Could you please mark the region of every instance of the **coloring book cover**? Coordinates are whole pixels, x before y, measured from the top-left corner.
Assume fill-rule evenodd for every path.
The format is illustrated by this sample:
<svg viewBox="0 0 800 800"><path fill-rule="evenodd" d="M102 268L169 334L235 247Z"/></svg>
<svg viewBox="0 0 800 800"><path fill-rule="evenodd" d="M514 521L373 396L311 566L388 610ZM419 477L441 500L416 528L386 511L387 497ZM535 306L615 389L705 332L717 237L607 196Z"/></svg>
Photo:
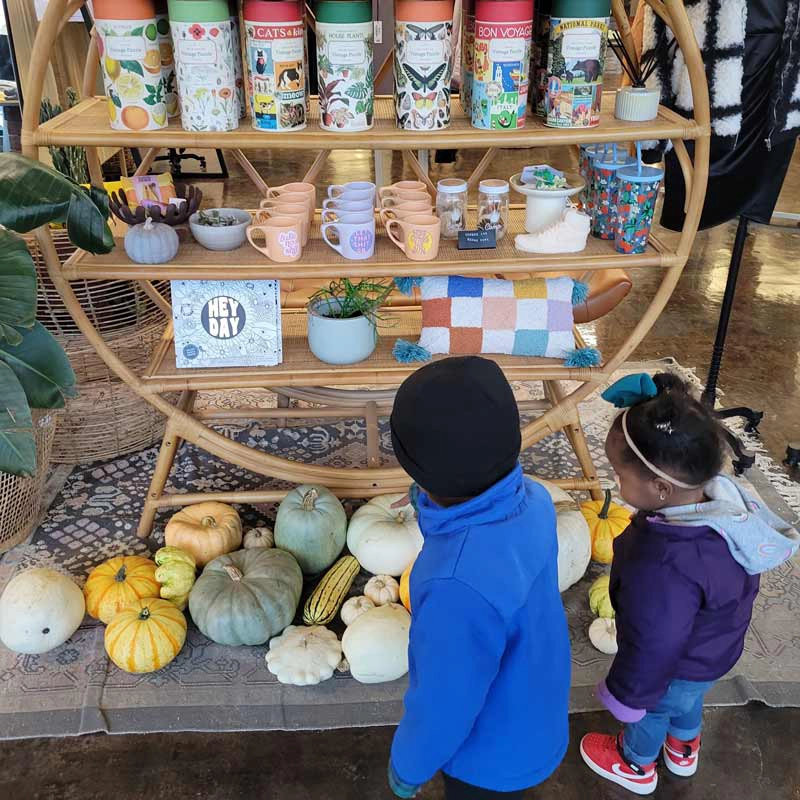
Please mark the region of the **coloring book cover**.
<svg viewBox="0 0 800 800"><path fill-rule="evenodd" d="M282 362L282 349L279 281L271 280L249 281L199 281L177 280L171 282L175 337L176 367L183 368L242 366L274 366Z"/></svg>

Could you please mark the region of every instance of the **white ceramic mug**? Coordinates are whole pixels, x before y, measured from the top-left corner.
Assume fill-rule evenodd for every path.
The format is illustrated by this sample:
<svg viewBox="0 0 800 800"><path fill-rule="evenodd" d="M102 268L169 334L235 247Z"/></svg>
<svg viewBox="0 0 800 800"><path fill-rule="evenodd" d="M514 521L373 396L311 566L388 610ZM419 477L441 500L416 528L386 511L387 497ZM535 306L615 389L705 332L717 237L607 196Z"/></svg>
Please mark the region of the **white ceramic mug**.
<svg viewBox="0 0 800 800"><path fill-rule="evenodd" d="M343 214L364 213L374 214L374 209L372 201L368 200L352 201L347 201L327 198L323 201L323 205L321 217L323 223L337 221Z"/></svg>
<svg viewBox="0 0 800 800"><path fill-rule="evenodd" d="M321 224L321 235L324 241L346 259L353 260L361 260L369 258L374 254L375 240L375 221L374 214L362 212L342 215L337 221ZM335 231L338 241L332 241L328 235L328 231Z"/></svg>
<svg viewBox="0 0 800 800"><path fill-rule="evenodd" d="M327 194L330 199L338 198L348 193L357 192L370 192L374 204L377 188L374 183L367 181L352 181L344 184L336 184L329 186Z"/></svg>

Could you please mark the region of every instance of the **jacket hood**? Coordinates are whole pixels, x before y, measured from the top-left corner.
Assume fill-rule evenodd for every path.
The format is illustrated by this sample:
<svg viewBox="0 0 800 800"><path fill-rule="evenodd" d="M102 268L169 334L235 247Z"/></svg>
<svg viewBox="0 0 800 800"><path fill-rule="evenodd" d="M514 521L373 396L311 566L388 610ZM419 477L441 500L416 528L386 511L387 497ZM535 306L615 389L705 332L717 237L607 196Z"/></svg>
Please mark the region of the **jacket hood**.
<svg viewBox="0 0 800 800"><path fill-rule="evenodd" d="M697 527L706 526L711 528L724 538L734 559L751 575L760 574L778 566L792 557L800 546L800 535L797 530L744 491L737 483L725 476L717 476L704 486L704 491L709 500L701 503L660 509L659 514L669 523Z"/></svg>
<svg viewBox="0 0 800 800"><path fill-rule="evenodd" d="M507 519L510 513L524 502L526 497L524 479L521 467L518 463L515 468L503 478L481 494L463 503L445 508L434 503L425 491L419 491L417 502L420 526L424 536L451 532L465 527L486 524Z"/></svg>

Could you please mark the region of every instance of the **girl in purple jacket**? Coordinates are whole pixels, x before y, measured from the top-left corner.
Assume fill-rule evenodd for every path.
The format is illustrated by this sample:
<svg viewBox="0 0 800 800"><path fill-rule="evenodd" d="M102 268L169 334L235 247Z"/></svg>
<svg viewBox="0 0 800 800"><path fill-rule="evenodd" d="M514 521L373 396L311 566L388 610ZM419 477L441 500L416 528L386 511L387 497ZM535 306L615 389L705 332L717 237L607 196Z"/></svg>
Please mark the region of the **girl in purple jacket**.
<svg viewBox="0 0 800 800"><path fill-rule="evenodd" d="M725 455L720 426L709 410L689 394L683 382L670 374L637 374L619 380L603 393L603 398L625 409L614 421L606 441L606 454L618 478L621 497L638 511L628 528L615 540L609 592L616 615L618 651L607 677L597 688L597 696L625 728L618 736L590 733L581 740L581 757L595 773L642 796L654 792L657 784L656 759L663 749L664 765L675 775L690 776L697 770L704 694L739 660L759 585L759 574L789 559L798 549L800 534L746 493L729 478L720 475Z"/></svg>

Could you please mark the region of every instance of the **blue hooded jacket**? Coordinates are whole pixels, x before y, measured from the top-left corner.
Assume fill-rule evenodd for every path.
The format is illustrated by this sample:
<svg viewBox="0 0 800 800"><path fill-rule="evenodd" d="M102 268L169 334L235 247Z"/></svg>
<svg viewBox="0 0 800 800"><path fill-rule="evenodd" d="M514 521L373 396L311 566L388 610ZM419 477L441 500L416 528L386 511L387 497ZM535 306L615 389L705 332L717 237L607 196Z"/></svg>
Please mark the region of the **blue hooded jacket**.
<svg viewBox="0 0 800 800"><path fill-rule="evenodd" d="M553 504L544 488L524 477L520 466L480 496L448 509L435 505L423 491L418 497L419 521L425 541L410 576L412 618L409 649L409 688L405 697L405 713L394 738L390 764L400 780L409 785L423 784L441 770L462 781L494 791L514 791L535 785L546 779L561 762L568 744L568 701L570 682L570 648L566 618L558 590L556 517Z"/></svg>

